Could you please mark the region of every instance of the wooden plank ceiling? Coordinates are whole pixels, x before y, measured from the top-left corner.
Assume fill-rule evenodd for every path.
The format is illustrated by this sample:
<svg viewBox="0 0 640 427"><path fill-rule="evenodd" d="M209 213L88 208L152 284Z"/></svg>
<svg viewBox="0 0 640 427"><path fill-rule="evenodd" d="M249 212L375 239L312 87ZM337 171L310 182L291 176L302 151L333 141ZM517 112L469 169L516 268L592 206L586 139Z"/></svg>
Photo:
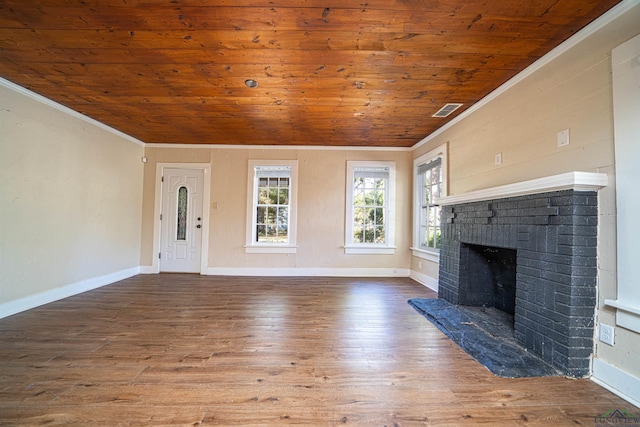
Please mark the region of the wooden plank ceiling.
<svg viewBox="0 0 640 427"><path fill-rule="evenodd" d="M619 2L615 0L247 0L0 0L0 76L148 143L410 147L440 127ZM447 119L430 117L447 102L465 104ZM259 87L247 88L245 80L256 79Z"/></svg>

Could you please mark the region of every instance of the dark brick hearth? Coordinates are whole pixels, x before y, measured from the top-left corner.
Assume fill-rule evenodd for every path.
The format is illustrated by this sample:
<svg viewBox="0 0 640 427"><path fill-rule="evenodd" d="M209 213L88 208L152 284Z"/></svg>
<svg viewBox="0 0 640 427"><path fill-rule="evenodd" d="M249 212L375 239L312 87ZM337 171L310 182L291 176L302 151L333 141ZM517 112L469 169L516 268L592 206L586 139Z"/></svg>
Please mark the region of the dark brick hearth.
<svg viewBox="0 0 640 427"><path fill-rule="evenodd" d="M568 376L581 377L588 375L593 345L594 314L596 301L597 258L597 192L566 190L489 201L466 203L443 207L442 245L440 255L439 296L454 304L469 304L463 294L468 282L474 280L473 273L469 274L469 250L475 245L516 250L516 296L514 321L515 337L520 343Z"/></svg>

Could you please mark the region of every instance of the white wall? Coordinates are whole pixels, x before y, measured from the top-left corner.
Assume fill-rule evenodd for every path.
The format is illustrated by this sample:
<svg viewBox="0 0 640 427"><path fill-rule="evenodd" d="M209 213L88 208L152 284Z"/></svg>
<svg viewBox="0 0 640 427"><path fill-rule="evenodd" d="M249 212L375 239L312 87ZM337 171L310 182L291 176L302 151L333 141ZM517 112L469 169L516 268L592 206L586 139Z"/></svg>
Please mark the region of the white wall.
<svg viewBox="0 0 640 427"><path fill-rule="evenodd" d="M0 318L14 313L135 274L139 268L142 200L142 146L57 108L53 104L3 80L0 84Z"/></svg>

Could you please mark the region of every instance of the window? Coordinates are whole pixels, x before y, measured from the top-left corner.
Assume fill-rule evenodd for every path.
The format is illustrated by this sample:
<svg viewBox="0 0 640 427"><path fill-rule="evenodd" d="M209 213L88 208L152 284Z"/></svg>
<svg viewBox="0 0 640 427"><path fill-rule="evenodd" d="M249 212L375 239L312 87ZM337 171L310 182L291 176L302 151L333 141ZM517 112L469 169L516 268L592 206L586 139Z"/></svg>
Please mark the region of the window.
<svg viewBox="0 0 640 427"><path fill-rule="evenodd" d="M392 254L396 251L394 246L395 213L395 164L391 162L370 162L348 161L347 166L346 226L345 253L352 254Z"/></svg>
<svg viewBox="0 0 640 427"><path fill-rule="evenodd" d="M248 213L246 252L251 253L295 253L296 209L297 161L265 161L249 160L248 189L247 193L250 198L247 202Z"/></svg>
<svg viewBox="0 0 640 427"><path fill-rule="evenodd" d="M446 144L434 150L414 159L414 232L413 255L427 259L437 260L439 256L440 241L441 237L440 207L437 203L437 198L446 196Z"/></svg>

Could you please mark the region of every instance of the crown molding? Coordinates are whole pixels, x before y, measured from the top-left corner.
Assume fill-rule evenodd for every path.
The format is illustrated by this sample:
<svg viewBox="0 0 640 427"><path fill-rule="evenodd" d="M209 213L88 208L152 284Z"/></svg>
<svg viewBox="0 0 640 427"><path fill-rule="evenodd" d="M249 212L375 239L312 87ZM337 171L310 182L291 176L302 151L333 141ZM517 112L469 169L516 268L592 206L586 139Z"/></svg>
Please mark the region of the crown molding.
<svg viewBox="0 0 640 427"><path fill-rule="evenodd" d="M414 149L410 147L374 147L352 146L317 146L295 145L249 145L227 144L182 144L160 143L146 143L145 148L195 149L193 148L213 149L258 150L296 150L319 151L378 151L409 152Z"/></svg>
<svg viewBox="0 0 640 427"><path fill-rule="evenodd" d="M145 146L145 143L129 135L92 118L43 96L3 78L0 77L0 86L5 87L40 103L78 119L136 144L141 146Z"/></svg>
<svg viewBox="0 0 640 427"><path fill-rule="evenodd" d="M640 4L640 0L624 0L615 6L558 46L490 93L466 110L447 123L412 146L411 149L415 150L431 141L461 121L509 90L510 89L547 65L589 37L629 11Z"/></svg>

